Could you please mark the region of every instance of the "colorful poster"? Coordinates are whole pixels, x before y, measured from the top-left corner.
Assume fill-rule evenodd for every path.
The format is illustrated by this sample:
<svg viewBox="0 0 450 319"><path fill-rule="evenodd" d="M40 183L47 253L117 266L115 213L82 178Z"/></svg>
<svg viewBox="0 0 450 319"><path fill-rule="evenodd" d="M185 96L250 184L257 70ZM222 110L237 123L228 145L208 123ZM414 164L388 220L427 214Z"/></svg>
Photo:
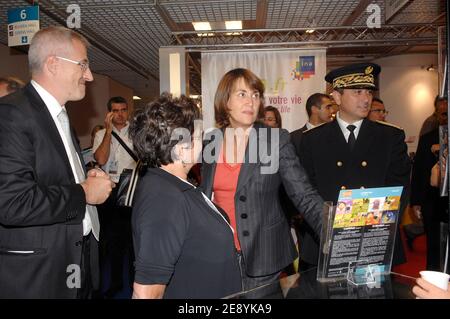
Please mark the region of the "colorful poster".
<svg viewBox="0 0 450 319"><path fill-rule="evenodd" d="M326 83L324 79L326 71L326 51L322 49L314 50L296 50L272 50L256 51L202 52L202 106L204 126L205 130L214 126L214 97L219 81L225 73L235 68L247 68L260 77L265 86L265 105L275 106L281 113L283 128L292 131L301 127L306 123L307 117L305 105L309 96L315 93L326 93Z"/></svg>
<svg viewBox="0 0 450 319"><path fill-rule="evenodd" d="M368 264L377 265L382 273L390 271L394 243L399 213L401 195L403 187L390 187L348 190L341 190L339 196L333 221L329 255L327 261L326 278L345 276L347 274L349 263L357 261L362 261Z"/></svg>

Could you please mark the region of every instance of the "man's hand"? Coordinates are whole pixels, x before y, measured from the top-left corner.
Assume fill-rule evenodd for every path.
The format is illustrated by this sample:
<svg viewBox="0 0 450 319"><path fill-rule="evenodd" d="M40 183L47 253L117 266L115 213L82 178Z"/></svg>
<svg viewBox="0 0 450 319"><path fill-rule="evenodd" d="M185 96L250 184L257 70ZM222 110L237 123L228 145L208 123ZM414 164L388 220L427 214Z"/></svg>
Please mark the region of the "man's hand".
<svg viewBox="0 0 450 319"><path fill-rule="evenodd" d="M106 133L107 133L111 134L113 129L113 125L112 121L114 116L114 113L112 112L108 112L106 115L104 123L105 123L105 125Z"/></svg>
<svg viewBox="0 0 450 319"><path fill-rule="evenodd" d="M433 144L431 147L431 152L434 154L439 154L440 148L440 144Z"/></svg>
<svg viewBox="0 0 450 319"><path fill-rule="evenodd" d="M414 205L413 204L412 209L416 217L420 220L422 219L422 217L421 206L419 205Z"/></svg>
<svg viewBox="0 0 450 319"><path fill-rule="evenodd" d="M81 185L85 193L87 203L93 205L101 204L106 201L115 185L111 180L108 174L98 169L93 169L88 172L87 178Z"/></svg>

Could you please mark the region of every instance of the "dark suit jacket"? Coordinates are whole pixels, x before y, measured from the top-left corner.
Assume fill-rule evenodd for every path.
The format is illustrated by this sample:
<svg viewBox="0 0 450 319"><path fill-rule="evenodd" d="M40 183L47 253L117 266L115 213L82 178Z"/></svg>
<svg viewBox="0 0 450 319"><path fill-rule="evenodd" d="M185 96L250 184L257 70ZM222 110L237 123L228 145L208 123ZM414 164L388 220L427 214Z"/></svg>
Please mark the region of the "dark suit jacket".
<svg viewBox="0 0 450 319"><path fill-rule="evenodd" d="M439 187L434 187L430 185L431 168L439 161L439 157L431 152L431 146L434 144L439 144L439 129L435 129L420 137L416 154L414 158L414 163L412 172L411 187L411 197L410 201L411 205L420 205L423 218L424 228L427 238L427 269L440 271L440 222L445 220L448 204L448 197L440 197Z"/></svg>
<svg viewBox="0 0 450 319"><path fill-rule="evenodd" d="M309 182L306 173L300 164L289 138L289 133L285 130L271 130L263 124L255 123L250 135L245 156L245 162L242 164L235 196L236 221L238 236L246 266L245 272L251 276L261 276L275 273L291 263L296 257L296 252L290 232L288 223L281 207L278 194L281 183L295 205L304 215L305 220L313 227L316 232L320 234L323 202L319 195ZM204 149L202 180L202 187L206 195L211 198L212 196L216 164L222 145L222 131L216 130L205 137L206 141L211 141ZM273 156L279 160L279 168L271 174L262 174L261 170L269 160L266 154L258 154L256 161L250 162L251 156L249 150L252 146L266 146L270 151L272 144L280 156ZM209 152L214 155L211 161L208 157ZM267 132L267 137L263 137L264 132ZM279 135L274 134L279 131Z"/></svg>
<svg viewBox="0 0 450 319"><path fill-rule="evenodd" d="M309 225L302 221L298 221L293 224L298 234L299 256L301 260L313 265L317 265L318 255L318 246L320 242L320 238ZM289 218L290 217L300 214L295 207L292 202L286 194L283 187L280 192L280 196L283 209ZM308 130L306 123L304 126L290 133L291 142L294 146L296 154L300 159L301 147L301 140L304 132Z"/></svg>
<svg viewBox="0 0 450 319"><path fill-rule="evenodd" d="M46 106L32 85L28 84L24 89L0 99L0 107L2 114L0 118L0 298L76 298L77 288L68 288L66 281L74 282L74 265L80 265L83 233L82 224L86 207L85 195L81 186L76 183L62 140ZM97 242L91 239L91 268L94 287L98 285ZM79 154L81 150L72 135ZM28 253L16 253L15 251L28 251Z"/></svg>
<svg viewBox="0 0 450 319"><path fill-rule="evenodd" d="M307 127L306 124L304 126L290 133L290 135L291 141L295 148L297 154L299 153L301 141L302 136L305 131L309 129Z"/></svg>
<svg viewBox="0 0 450 319"><path fill-rule="evenodd" d="M317 188L324 200L336 203L340 189L348 189L393 186L404 186L401 213L406 205L410 173L410 160L408 156L404 132L400 129L390 125L365 119L362 123L353 151L350 151L349 147L336 120L308 131L303 134L301 145L300 159L312 182ZM394 256L394 264L402 263L404 259L403 250L400 241L396 241L396 252Z"/></svg>

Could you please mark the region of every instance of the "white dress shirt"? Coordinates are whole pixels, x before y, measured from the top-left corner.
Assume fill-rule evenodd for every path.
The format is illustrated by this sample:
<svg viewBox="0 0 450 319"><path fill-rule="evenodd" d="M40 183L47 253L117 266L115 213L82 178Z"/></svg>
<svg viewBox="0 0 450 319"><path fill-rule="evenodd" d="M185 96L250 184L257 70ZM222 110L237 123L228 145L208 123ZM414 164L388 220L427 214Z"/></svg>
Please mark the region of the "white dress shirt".
<svg viewBox="0 0 450 319"><path fill-rule="evenodd" d="M136 163L132 157L128 153L125 149L118 141L113 135L111 138L110 150L108 160L101 168L110 175L112 181L116 183L119 181L120 175L123 169L135 169ZM119 130L113 125L113 129L131 150L133 150L133 145L128 135L129 123L127 122L126 126ZM95 138L93 144L92 151L94 154L102 142L106 133L106 129L102 129L96 133ZM113 166L116 173L112 173L111 170Z"/></svg>
<svg viewBox="0 0 450 319"><path fill-rule="evenodd" d="M356 122L350 124L340 118L340 112L338 111L336 115L336 119L342 132L344 136L346 141L348 142L348 139L350 135L350 130L347 129L347 126L352 124L353 125L356 127L354 131L353 131L355 136L355 140L357 139L361 125L363 121L363 119L360 120Z"/></svg>
<svg viewBox="0 0 450 319"><path fill-rule="evenodd" d="M312 124L308 121L306 122L306 126L308 130L313 128L317 126Z"/></svg>
<svg viewBox="0 0 450 319"><path fill-rule="evenodd" d="M31 83L37 92L44 102L47 108L50 113L55 124L58 130L58 132L63 142L66 153L69 160L76 183L80 183L73 161L67 139L58 117L59 113L66 107L60 105L58 101L46 90L36 82L31 79ZM90 217L86 208L86 212L83 221L83 235L85 236L89 234L92 228L92 225ZM83 164L77 155L80 166L83 167Z"/></svg>

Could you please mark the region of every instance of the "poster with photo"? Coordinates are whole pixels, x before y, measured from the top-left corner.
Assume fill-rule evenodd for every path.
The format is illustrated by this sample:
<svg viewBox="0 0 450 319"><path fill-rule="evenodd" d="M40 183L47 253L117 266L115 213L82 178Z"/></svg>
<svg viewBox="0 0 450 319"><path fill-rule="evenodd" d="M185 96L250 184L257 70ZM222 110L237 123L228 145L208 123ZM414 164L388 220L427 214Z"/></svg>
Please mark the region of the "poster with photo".
<svg viewBox="0 0 450 319"><path fill-rule="evenodd" d="M365 261L369 264L376 264L382 273L388 273L390 269L399 213L401 193L404 187L390 187L348 190L341 190L338 199L331 234L330 251L326 266L326 277L331 278L345 276L350 262L359 261Z"/></svg>

